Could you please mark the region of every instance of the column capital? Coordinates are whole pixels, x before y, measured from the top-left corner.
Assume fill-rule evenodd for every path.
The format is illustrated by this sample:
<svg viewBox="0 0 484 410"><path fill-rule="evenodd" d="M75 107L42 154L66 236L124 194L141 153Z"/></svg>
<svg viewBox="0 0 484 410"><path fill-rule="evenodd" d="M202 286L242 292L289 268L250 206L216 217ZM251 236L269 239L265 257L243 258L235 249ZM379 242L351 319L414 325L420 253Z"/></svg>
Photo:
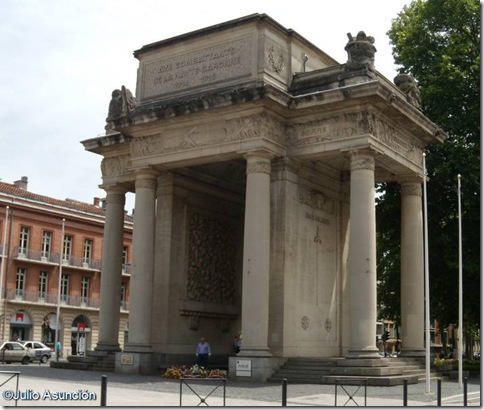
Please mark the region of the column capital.
<svg viewBox="0 0 484 410"><path fill-rule="evenodd" d="M157 185L157 179L159 175L158 171L152 168L142 168L144 169L139 169L135 171L136 178L135 183L135 188L143 188L156 189Z"/></svg>
<svg viewBox="0 0 484 410"><path fill-rule="evenodd" d="M257 173L271 174L271 161L274 156L271 152L263 150L257 150L255 151L250 151L245 153L244 156L247 162L246 174Z"/></svg>
<svg viewBox="0 0 484 410"><path fill-rule="evenodd" d="M375 159L374 161L375 153L370 150L356 150L350 152L350 167L351 171L356 170L368 170L375 171Z"/></svg>
<svg viewBox="0 0 484 410"><path fill-rule="evenodd" d="M402 196L411 195L422 196L422 182L423 184L422 177L416 175L400 177L396 180L400 184Z"/></svg>

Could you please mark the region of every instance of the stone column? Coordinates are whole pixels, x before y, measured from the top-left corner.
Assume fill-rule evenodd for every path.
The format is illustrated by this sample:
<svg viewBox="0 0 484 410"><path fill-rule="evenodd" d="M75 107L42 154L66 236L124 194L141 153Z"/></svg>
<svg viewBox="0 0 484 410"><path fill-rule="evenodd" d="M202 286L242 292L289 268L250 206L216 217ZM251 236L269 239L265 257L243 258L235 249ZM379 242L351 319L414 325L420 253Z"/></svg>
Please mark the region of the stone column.
<svg viewBox="0 0 484 410"><path fill-rule="evenodd" d="M423 239L422 180L416 177L400 180L401 188L401 316L402 326L401 330L402 344L402 356L425 356L424 337L425 326L424 319L424 248Z"/></svg>
<svg viewBox="0 0 484 410"><path fill-rule="evenodd" d="M111 351L120 351L119 338L120 298L122 270L122 261L124 218L125 190L117 187L109 187L105 189L107 193L106 200L106 214L105 219L100 288L99 333L97 346L94 350Z"/></svg>
<svg viewBox="0 0 484 410"><path fill-rule="evenodd" d="M272 155L265 152L259 151L246 154L247 166L246 200L245 213L243 271L242 318L242 327L243 341L241 350L237 356L271 357L268 346L269 300L270 232L270 184L271 162Z"/></svg>
<svg viewBox="0 0 484 410"><path fill-rule="evenodd" d="M125 349L126 352L151 353L151 341L152 299L154 256L155 212L155 204L157 181L157 173L152 170L138 170L135 185L135 204L133 238L133 250L132 271L130 281L130 302L128 343Z"/></svg>
<svg viewBox="0 0 484 410"><path fill-rule="evenodd" d="M376 293L376 240L374 172L374 159L372 151L361 151L351 152L350 211L349 269L350 345L348 352L348 358L380 358L376 345L377 298Z"/></svg>

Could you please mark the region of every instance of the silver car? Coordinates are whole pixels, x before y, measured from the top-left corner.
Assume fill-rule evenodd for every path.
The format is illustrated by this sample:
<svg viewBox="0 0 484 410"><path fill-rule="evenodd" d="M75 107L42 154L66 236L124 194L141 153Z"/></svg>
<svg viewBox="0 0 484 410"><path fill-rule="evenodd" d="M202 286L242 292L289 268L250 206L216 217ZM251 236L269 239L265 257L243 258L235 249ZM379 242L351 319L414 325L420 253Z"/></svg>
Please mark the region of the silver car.
<svg viewBox="0 0 484 410"><path fill-rule="evenodd" d="M35 358L35 354L18 342L8 341L10 342L4 342L0 347L0 361L5 363L18 362L23 364L27 364Z"/></svg>
<svg viewBox="0 0 484 410"><path fill-rule="evenodd" d="M52 350L47 346L43 343L34 341L24 341L20 343L25 347L34 353L34 358L31 359L31 361L39 361L42 363L46 363L52 356Z"/></svg>

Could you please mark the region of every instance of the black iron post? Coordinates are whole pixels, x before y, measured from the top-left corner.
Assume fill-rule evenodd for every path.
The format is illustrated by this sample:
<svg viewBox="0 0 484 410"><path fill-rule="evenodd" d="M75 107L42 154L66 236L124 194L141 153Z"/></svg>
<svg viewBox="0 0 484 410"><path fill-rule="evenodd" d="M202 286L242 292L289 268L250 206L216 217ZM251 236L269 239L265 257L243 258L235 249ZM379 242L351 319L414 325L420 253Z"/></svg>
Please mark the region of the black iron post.
<svg viewBox="0 0 484 410"><path fill-rule="evenodd" d="M407 406L408 404L407 400L408 392L407 387L408 381L409 380L405 379L403 381L403 406Z"/></svg>
<svg viewBox="0 0 484 410"><path fill-rule="evenodd" d="M467 377L465 377L464 380L464 406L467 406Z"/></svg>
<svg viewBox="0 0 484 410"><path fill-rule="evenodd" d="M287 406L287 379L285 378L283 379L282 380L282 406Z"/></svg>
<svg viewBox="0 0 484 410"><path fill-rule="evenodd" d="M441 405L441 379L438 379L437 382L437 406L440 407Z"/></svg>
<svg viewBox="0 0 484 410"><path fill-rule="evenodd" d="M106 407L107 405L107 377L106 375L102 375L101 380L101 401L100 406L102 407Z"/></svg>

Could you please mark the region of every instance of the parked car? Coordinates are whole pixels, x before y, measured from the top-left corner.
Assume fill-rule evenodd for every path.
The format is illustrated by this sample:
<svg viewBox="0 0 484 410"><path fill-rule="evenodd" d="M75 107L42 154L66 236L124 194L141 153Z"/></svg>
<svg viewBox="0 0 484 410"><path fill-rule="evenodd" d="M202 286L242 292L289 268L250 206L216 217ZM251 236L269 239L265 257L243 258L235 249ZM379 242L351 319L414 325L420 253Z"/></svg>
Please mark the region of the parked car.
<svg viewBox="0 0 484 410"><path fill-rule="evenodd" d="M23 364L27 364L31 361L35 359L35 353L31 351L18 342L8 341L10 342L4 342L0 347L0 361L8 363L15 362L19 362Z"/></svg>
<svg viewBox="0 0 484 410"><path fill-rule="evenodd" d="M34 353L34 359L30 359L33 361L39 361L42 363L46 363L52 356L52 349L47 346L43 343L34 341L23 341L22 343L24 347L25 347Z"/></svg>

